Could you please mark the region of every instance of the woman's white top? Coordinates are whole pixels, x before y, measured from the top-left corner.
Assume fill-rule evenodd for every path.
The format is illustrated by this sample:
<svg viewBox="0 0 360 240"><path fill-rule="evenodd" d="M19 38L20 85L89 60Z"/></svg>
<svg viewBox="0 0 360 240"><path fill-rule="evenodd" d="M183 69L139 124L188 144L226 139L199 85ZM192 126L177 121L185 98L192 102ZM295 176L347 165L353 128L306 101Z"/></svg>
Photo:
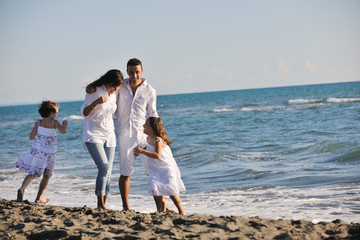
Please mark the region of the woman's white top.
<svg viewBox="0 0 360 240"><path fill-rule="evenodd" d="M84 118L83 132L82 141L84 147L86 148L85 142L94 143L98 143L103 144L106 142L107 147L116 147L116 138L113 117L117 107L116 102L116 95L112 94L109 96L105 85L100 87L96 87L96 92L90 94L86 94L84 102L80 109L81 113ZM90 115L84 116L83 112L86 107L90 105L97 99L102 96L108 96L108 101L102 104L98 104Z"/></svg>

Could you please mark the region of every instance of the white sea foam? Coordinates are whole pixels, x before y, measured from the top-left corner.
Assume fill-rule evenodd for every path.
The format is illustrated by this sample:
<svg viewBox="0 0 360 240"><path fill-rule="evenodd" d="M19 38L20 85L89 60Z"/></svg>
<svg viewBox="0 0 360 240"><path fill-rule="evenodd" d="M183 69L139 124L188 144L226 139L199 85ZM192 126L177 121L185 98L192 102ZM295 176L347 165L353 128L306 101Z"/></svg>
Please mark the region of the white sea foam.
<svg viewBox="0 0 360 240"><path fill-rule="evenodd" d="M20 121L12 121L0 122L0 127L4 127L17 126L22 125L31 124L33 125L35 121L33 120L22 120Z"/></svg>
<svg viewBox="0 0 360 240"><path fill-rule="evenodd" d="M243 111L266 111L283 110L304 109L308 108L326 106L330 104L336 103L351 102L360 102L360 98L338 98L330 97L325 100L319 99L292 99L287 101L287 103L291 106L278 106L248 107L244 107L240 110Z"/></svg>
<svg viewBox="0 0 360 240"><path fill-rule="evenodd" d="M75 120L83 120L84 119L83 116L77 115L71 115L69 116L64 118L63 120L68 120L66 121Z"/></svg>
<svg viewBox="0 0 360 240"><path fill-rule="evenodd" d="M218 216L228 216L233 215L247 217L258 216L262 218L281 219L301 219L315 222L324 221L332 221L336 219L341 219L347 222L360 222L359 205L348 206L355 201L360 201L360 186L343 186L336 185L332 186L323 186L315 188L298 188L268 187L244 189L227 190L219 192L205 192L194 194L183 193L181 196L185 210L190 214L195 213ZM57 206L80 207L87 206L92 208L96 208L96 197L94 193L95 178L90 180L72 176L64 175L54 175L50 182L45 194L47 198L51 200L49 204ZM0 173L4 178L0 187L0 198L11 200L16 199L16 191L20 185L25 174L20 173L8 175L3 175L3 169ZM156 210L153 198L144 191L144 194L134 194L130 192L129 202L133 210L146 213L153 212ZM107 203L108 208L116 210L122 210L120 193L116 191L110 194ZM36 179L29 186L26 191L24 198L33 202L36 196L40 179ZM175 207L170 199L168 200L169 208L175 209Z"/></svg>
<svg viewBox="0 0 360 240"><path fill-rule="evenodd" d="M243 111L266 111L285 110L289 110L306 109L310 108L319 107L331 104L329 103L325 104L327 103L308 102L305 104L300 104L300 100L299 102L295 104L295 103L290 104L290 106L274 106L256 107L245 107L240 110Z"/></svg>
<svg viewBox="0 0 360 240"><path fill-rule="evenodd" d="M339 98L329 97L331 98L327 98L326 101L330 103L335 103L350 102L359 102L360 100L360 98Z"/></svg>
<svg viewBox="0 0 360 240"><path fill-rule="evenodd" d="M320 99L294 99L292 100L288 100L288 103L291 104L304 104L315 103L323 101Z"/></svg>
<svg viewBox="0 0 360 240"><path fill-rule="evenodd" d="M279 187L266 189L258 189L256 188L244 190L239 189L230 191L204 193L188 195L184 195L185 208L190 212L195 212L203 214L209 214L217 216L224 215L236 215L245 217L258 216L263 218L282 219L302 219L315 222L324 221L332 221L339 218L347 222L359 222L360 218L359 214L354 214L355 209L350 209L346 202L353 202L355 197L359 197L360 186L350 188L334 186L323 187L308 189L291 189Z"/></svg>
<svg viewBox="0 0 360 240"><path fill-rule="evenodd" d="M224 108L220 109L214 109L214 112L232 112L236 110L233 109Z"/></svg>
<svg viewBox="0 0 360 240"><path fill-rule="evenodd" d="M284 106L265 106L263 107L245 107L240 110L243 111L268 111L279 110L286 109L286 107Z"/></svg>
<svg viewBox="0 0 360 240"><path fill-rule="evenodd" d="M24 120L16 121L10 121L0 122L0 127L7 127L21 125L31 124L33 125L35 121L35 119L22 119ZM69 121L74 120L83 120L84 118L82 116L78 115L70 115L70 116L63 118L58 118L58 120L65 120ZM40 115L39 118L37 119L40 119Z"/></svg>

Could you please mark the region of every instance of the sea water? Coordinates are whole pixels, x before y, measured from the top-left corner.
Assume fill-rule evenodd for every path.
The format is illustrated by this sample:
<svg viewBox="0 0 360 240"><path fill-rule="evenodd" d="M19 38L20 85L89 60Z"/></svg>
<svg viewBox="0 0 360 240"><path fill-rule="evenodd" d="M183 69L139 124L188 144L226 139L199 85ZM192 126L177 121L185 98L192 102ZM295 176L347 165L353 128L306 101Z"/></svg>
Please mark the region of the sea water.
<svg viewBox="0 0 360 240"><path fill-rule="evenodd" d="M219 216L224 215L236 215L246 217L256 216L275 219L303 219L315 222L342 219L347 222L360 222L360 82L343 83L216 92L158 96L157 108L159 114L163 119L168 135L173 142L171 148L180 169L187 191L181 194L184 207L188 214L196 213ZM70 121L68 132L64 135L58 133L58 147L56 167L45 193L51 205L96 207L96 197L94 192L97 169L87 150L83 148L81 142L83 119L79 111L82 101L60 103L59 120L66 118ZM33 142L28 136L38 115L38 105L32 105L0 107L0 197L9 200L16 200L16 194L26 174L15 168L14 163L29 150ZM135 171L131 179L130 196L129 200L131 209L141 212L152 212L156 210L152 196L147 196L147 182L140 159L136 159L134 165ZM112 185L107 207L121 211L122 207L118 186L119 170L117 152L116 153L112 177ZM40 179L36 179L27 189L24 198L33 202L36 196ZM169 198L169 207L175 209Z"/></svg>

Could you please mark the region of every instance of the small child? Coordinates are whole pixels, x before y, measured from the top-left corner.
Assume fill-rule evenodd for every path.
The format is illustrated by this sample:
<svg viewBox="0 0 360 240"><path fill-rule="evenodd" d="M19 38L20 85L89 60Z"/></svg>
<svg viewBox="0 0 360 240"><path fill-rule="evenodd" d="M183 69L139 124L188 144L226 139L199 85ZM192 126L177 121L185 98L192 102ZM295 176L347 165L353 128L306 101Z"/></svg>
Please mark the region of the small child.
<svg viewBox="0 0 360 240"><path fill-rule="evenodd" d="M43 175L35 202L38 203L47 203L50 199L43 198L43 194L53 173L56 158L57 144L56 128L63 134L66 133L68 126L68 122L64 119L61 125L57 119L59 106L55 103L51 101L44 101L39 105L39 109L38 111L43 119L36 121L29 137L35 140L30 151L19 159L16 163L16 167L28 174L25 178L20 188L17 193L17 201L23 201L23 196L26 188L34 178Z"/></svg>
<svg viewBox="0 0 360 240"><path fill-rule="evenodd" d="M179 194L180 191L186 190L182 180L181 179L181 175L178 167L170 149L171 141L168 137L161 118L155 117L149 117L144 124L144 132L147 136L147 146L143 148L137 146L134 150L134 155L144 154L146 158L144 163L145 171L148 175L148 193L154 197L158 212L164 212L169 211L166 206L167 200L162 196L170 196L178 210L180 214L186 215L185 214Z"/></svg>

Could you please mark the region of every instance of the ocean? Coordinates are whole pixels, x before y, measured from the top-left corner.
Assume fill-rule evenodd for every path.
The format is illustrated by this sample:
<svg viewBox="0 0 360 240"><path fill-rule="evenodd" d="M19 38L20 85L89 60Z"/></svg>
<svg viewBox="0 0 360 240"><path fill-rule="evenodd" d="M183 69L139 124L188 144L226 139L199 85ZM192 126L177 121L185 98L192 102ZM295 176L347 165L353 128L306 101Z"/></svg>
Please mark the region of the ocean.
<svg viewBox="0 0 360 240"><path fill-rule="evenodd" d="M173 141L172 150L181 172L187 191L180 194L186 214L197 213L218 216L228 216L233 215L247 217L258 216L262 218L283 219L301 219L315 222L341 219L347 222L360 222L360 82L270 88L158 96L157 109L164 122L169 138ZM83 119L79 111L82 101L61 102L58 120L69 119L69 131L64 135L58 133L58 148L55 172L49 183L44 196L50 199L49 205L96 207L96 198L94 190L97 169L87 150L83 148L81 142ZM17 191L26 175L15 168L14 163L29 150L33 142L28 137L35 119L40 117L37 112L39 104L31 105L0 107L0 199L15 200ZM152 196L147 196L147 182L140 159L135 159L135 171L131 179L129 203L132 209L141 212L152 212L156 210ZM109 209L122 210L121 200L118 187L119 167L116 153L112 176L111 193L106 204ZM35 179L26 191L24 198L33 203L41 179ZM169 198L168 199L169 208L176 209Z"/></svg>

